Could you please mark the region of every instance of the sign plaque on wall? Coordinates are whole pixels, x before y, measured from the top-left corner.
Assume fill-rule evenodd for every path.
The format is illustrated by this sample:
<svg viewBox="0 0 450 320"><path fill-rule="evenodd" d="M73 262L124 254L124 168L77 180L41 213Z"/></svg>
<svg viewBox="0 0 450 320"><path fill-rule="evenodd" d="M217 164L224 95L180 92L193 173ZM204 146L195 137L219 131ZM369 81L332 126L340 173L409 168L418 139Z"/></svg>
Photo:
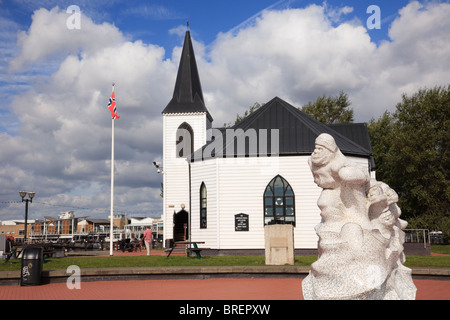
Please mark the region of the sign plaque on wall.
<svg viewBox="0 0 450 320"><path fill-rule="evenodd" d="M248 214L240 213L235 215L235 231L249 231L249 216Z"/></svg>

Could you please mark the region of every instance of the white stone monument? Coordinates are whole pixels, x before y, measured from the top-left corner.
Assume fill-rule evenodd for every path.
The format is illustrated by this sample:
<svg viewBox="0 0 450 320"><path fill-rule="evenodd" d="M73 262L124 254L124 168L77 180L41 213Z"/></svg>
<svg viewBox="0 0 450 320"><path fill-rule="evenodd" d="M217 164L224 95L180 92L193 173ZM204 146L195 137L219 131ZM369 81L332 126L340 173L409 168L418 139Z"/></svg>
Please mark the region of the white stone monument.
<svg viewBox="0 0 450 320"><path fill-rule="evenodd" d="M416 289L413 283L410 269L403 266L406 257L403 252L404 234L403 229L408 225L406 221L399 219L401 212L397 205L398 195L384 183L371 179L368 170L349 161L340 151L331 135L322 134L317 137L315 149L309 160L315 183L323 189L318 200L322 221L315 227L319 240L319 256L317 261L311 265L310 274L302 281L303 295L306 300L333 299L346 299L409 300L415 299Z"/></svg>
<svg viewBox="0 0 450 320"><path fill-rule="evenodd" d="M269 225L265 226L265 264L270 265L284 265L286 264L293 265L294 261L293 226L290 224L279 225L281 224L276 224L274 225Z"/></svg>

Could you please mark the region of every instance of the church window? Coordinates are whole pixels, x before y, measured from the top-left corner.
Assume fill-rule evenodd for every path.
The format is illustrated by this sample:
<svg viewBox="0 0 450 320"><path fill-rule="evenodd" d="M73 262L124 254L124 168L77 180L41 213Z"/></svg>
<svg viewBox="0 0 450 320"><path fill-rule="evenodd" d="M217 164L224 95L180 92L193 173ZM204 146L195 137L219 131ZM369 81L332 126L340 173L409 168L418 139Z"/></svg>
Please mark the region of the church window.
<svg viewBox="0 0 450 320"><path fill-rule="evenodd" d="M274 178L273 178L267 186L264 193L264 225L281 224L291 224L295 226L295 197L291 186L284 178L278 175Z"/></svg>
<svg viewBox="0 0 450 320"><path fill-rule="evenodd" d="M192 127L188 124L188 123L184 122L178 127L176 135L176 157L187 157L192 153L194 152L194 136Z"/></svg>
<svg viewBox="0 0 450 320"><path fill-rule="evenodd" d="M206 187L204 183L202 183L200 189L200 228L207 228L207 191Z"/></svg>

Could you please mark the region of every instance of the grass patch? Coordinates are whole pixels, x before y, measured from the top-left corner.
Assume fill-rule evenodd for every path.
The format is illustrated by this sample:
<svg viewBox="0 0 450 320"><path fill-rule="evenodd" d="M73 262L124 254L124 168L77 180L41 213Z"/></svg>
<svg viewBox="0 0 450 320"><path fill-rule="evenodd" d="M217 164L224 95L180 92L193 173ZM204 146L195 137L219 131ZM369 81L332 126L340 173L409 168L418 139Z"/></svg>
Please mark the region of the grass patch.
<svg viewBox="0 0 450 320"><path fill-rule="evenodd" d="M265 266L265 256L206 256L199 260L195 256L191 257L181 256L172 256L168 258L164 256L98 256L96 257L77 257L49 258L43 266L44 270L66 269L71 265L76 265L82 268L114 268L137 267L159 267L182 266ZM450 256L435 256L407 255L406 259L405 266L410 267L450 267ZM20 270L21 266L21 259L13 259L11 264L0 260L0 271L7 271ZM317 260L317 256L313 255L307 256L295 256L295 266L308 266ZM450 245L432 245L431 250L433 252L445 254L450 254Z"/></svg>
<svg viewBox="0 0 450 320"><path fill-rule="evenodd" d="M413 255L407 255L406 257L406 261L404 265L407 267L443 267L450 268L450 256L435 256Z"/></svg>
<svg viewBox="0 0 450 320"><path fill-rule="evenodd" d="M449 254L450 256L450 245L431 245L431 252L435 253L444 254Z"/></svg>
<svg viewBox="0 0 450 320"><path fill-rule="evenodd" d="M177 256L172 256L168 258L165 256L119 256L115 257L105 256L97 257L77 257L49 258L43 266L44 270L66 269L71 265L76 265L82 268L114 268L137 267L159 267L182 266L265 266L265 256L206 256L199 260L195 257ZM308 266L318 259L316 256L297 256L295 259L295 265L302 266ZM21 259L14 259L12 264L8 263L0 263L0 271L20 270L21 264Z"/></svg>
<svg viewBox="0 0 450 320"><path fill-rule="evenodd" d="M179 256L175 256L167 258L164 256L124 256L112 257L108 256L106 257L71 257L55 259L49 259L48 263L44 264L44 269L62 269L71 264L77 265L81 268L108 268L112 267L116 268L127 267L159 267L182 266L213 266L246 265L252 266L257 265L264 265L264 257L236 257L232 256L222 257L213 256L209 257L204 257L200 260L193 257Z"/></svg>

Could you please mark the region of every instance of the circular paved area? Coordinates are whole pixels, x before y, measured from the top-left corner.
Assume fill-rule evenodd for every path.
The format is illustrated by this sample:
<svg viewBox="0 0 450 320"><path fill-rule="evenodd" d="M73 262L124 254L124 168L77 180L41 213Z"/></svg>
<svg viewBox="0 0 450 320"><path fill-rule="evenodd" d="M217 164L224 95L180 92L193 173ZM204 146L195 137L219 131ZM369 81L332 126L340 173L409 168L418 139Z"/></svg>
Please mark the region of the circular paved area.
<svg viewBox="0 0 450 320"><path fill-rule="evenodd" d="M247 278L233 279L213 279L197 280L193 279L177 280L142 280L83 282L80 289L68 289L66 283L54 283L37 286L0 286L0 300L115 300L299 300L303 300L301 284L302 279L283 278L279 279L265 278L251 279ZM416 300L450 300L450 280L431 280L413 279L417 289ZM145 250L131 253L118 251L114 253L115 256L142 255L146 254ZM163 255L164 251L152 250L152 255Z"/></svg>
<svg viewBox="0 0 450 320"><path fill-rule="evenodd" d="M81 283L81 289L68 289L65 283L55 283L37 286L0 286L0 300L114 300L118 299L123 300L302 300L301 285L301 279L218 279L190 280L169 280L109 281L89 282ZM450 281L440 280L423 280L415 279L414 282L418 290L416 300L450 300Z"/></svg>

